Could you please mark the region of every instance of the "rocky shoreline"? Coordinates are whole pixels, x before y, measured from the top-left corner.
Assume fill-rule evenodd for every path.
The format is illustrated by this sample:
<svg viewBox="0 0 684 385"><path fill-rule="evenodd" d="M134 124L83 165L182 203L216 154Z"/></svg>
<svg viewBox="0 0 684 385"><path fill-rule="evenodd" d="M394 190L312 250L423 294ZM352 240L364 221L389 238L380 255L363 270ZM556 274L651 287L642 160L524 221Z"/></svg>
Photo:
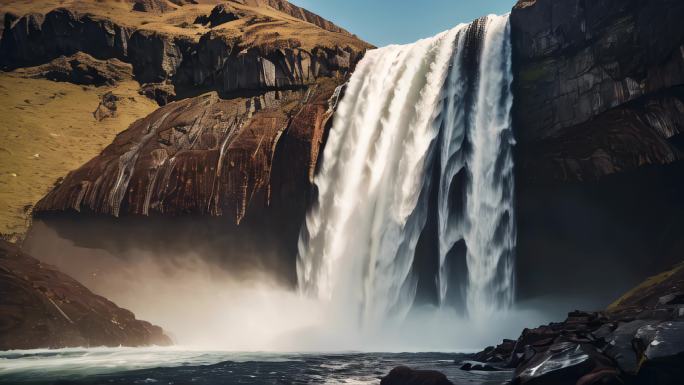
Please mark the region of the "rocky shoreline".
<svg viewBox="0 0 684 385"><path fill-rule="evenodd" d="M505 340L497 346L491 346L471 356L469 360L456 362L462 370L489 371L512 370L511 385L528 385L657 384L679 384L684 375L684 262L671 270L650 278L624 295L604 311L598 312L572 311L565 321L523 330L519 338L515 340ZM415 371L405 367L394 370L383 379L382 385L432 385L451 384L437 372Z"/></svg>

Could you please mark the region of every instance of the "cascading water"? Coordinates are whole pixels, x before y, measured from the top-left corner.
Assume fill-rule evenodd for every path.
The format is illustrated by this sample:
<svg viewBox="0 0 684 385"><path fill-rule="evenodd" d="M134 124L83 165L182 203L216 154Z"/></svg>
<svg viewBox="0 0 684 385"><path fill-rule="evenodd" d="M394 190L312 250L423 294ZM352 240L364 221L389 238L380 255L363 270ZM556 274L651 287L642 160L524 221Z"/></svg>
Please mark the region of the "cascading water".
<svg viewBox="0 0 684 385"><path fill-rule="evenodd" d="M317 201L308 214L300 236L297 270L300 288L305 293L330 301L339 311L354 315L364 326L402 319L414 303L418 281L413 271L417 245L429 218L435 218L437 225L435 290L440 305L461 290L450 286L454 269L449 266L457 244L465 243L465 293L461 299L470 317L510 306L513 296L513 254L515 246L515 232L513 211L513 166L511 148L514 143L510 126L511 90L511 66L508 16L489 16L410 45L390 46L368 52L350 79L345 95L339 104L315 181L318 191Z"/></svg>

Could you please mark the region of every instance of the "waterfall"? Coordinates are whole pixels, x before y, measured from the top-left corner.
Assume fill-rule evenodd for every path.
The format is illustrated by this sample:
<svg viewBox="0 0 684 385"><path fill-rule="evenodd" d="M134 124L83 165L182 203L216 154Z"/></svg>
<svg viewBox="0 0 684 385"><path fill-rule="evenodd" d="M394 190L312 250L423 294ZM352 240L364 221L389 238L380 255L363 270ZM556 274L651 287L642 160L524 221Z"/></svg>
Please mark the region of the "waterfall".
<svg viewBox="0 0 684 385"><path fill-rule="evenodd" d="M402 319L411 310L419 281L414 271L417 244L427 230L426 222L436 221L436 255L431 256L435 269L434 285L438 304L446 305L448 297L458 297L469 316L485 315L493 310L508 307L513 299L513 255L515 247L515 233L513 209L513 174L511 118L511 66L508 16L491 15L409 45L395 45L369 51L358 65L337 108L319 169L314 180L318 196L307 215L300 235L297 268L300 291L328 301L345 313L352 314L364 325ZM466 280L453 288L455 269L451 262L458 244L465 244L464 271L456 272Z"/></svg>

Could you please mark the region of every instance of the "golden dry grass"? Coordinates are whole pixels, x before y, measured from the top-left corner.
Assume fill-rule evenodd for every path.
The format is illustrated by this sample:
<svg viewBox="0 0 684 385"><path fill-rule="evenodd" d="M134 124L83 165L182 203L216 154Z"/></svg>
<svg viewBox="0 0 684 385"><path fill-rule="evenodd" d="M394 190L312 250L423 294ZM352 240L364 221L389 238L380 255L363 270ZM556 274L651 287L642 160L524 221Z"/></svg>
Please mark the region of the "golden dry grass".
<svg viewBox="0 0 684 385"><path fill-rule="evenodd" d="M11 240L22 236L27 229L31 206L44 196L57 179L64 176L101 152L106 145L110 144L116 134L125 129L134 121L149 114L157 108L156 103L138 94L139 83L132 81L121 82L117 87L86 87L72 84L41 79L25 79L14 73L0 73L0 234ZM98 106L101 95L108 91L112 91L121 98L116 117L97 122L92 114Z"/></svg>

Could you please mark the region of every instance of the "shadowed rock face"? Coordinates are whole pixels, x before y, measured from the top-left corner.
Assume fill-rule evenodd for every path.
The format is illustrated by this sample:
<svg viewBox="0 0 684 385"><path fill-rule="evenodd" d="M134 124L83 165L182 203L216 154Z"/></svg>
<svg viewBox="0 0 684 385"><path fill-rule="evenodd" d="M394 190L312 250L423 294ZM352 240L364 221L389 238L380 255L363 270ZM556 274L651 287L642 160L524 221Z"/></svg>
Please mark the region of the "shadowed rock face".
<svg viewBox="0 0 684 385"><path fill-rule="evenodd" d="M81 346L121 346L168 345L172 342L163 332L161 328L144 321L136 320L134 314L95 294L70 277L19 251L17 247L0 240L0 350L16 349L74 347Z"/></svg>
<svg viewBox="0 0 684 385"><path fill-rule="evenodd" d="M294 183L301 196L305 190L317 159L325 124L331 113L328 103L335 89L335 81L329 79L305 91L274 91L250 98L223 100L213 93L168 104L147 117L134 123L97 157L69 175L35 206L35 213L76 210L112 215L189 215L226 216L238 224L245 215L249 205L258 196L265 200L253 204L268 205L273 191L277 194L290 183ZM280 155L279 166L293 174L300 170L300 178L290 178L286 175L273 175L272 170L277 151Z"/></svg>
<svg viewBox="0 0 684 385"><path fill-rule="evenodd" d="M618 0L584 1L539 0L535 2L523 1L514 8L511 17L516 73L516 119L519 140L528 141L562 135L574 126L587 121L601 113L635 99L684 83L684 30L681 26L681 20L684 15L684 4L676 0L656 0L652 1Z"/></svg>
<svg viewBox="0 0 684 385"><path fill-rule="evenodd" d="M518 223L517 271L521 297L526 298L542 291L579 296L596 292L605 294L593 304L598 307L648 274L653 274L674 263L684 250L674 234L684 231L682 195L683 191L682 132L684 128L684 31L680 23L684 15L684 3L675 0L625 1L538 0L518 2L510 14L515 78L513 115L516 138L516 200ZM602 272L611 271L612 279L607 279ZM547 275L558 279L545 280Z"/></svg>
<svg viewBox="0 0 684 385"><path fill-rule="evenodd" d="M198 88L205 91L214 90L225 93L247 90L282 89L313 84L316 77L333 76L350 71L369 45L353 37L324 19L283 1L259 1L254 6L270 6L287 14L306 21L310 19L325 30L333 31L330 42L305 49L295 35L284 39L274 32L272 37L273 41L256 44L245 44L242 39L246 36L236 36L212 30L202 35L199 39L119 25L109 20L63 8L53 10L44 15L28 14L15 21L10 13L5 16L5 27L0 44L0 67L8 69L42 64L60 56L83 52L99 59L116 58L132 64L136 80L142 83L153 83L170 80L182 96L195 96ZM249 14L252 23L269 22ZM350 44L338 44L335 40L346 41Z"/></svg>

